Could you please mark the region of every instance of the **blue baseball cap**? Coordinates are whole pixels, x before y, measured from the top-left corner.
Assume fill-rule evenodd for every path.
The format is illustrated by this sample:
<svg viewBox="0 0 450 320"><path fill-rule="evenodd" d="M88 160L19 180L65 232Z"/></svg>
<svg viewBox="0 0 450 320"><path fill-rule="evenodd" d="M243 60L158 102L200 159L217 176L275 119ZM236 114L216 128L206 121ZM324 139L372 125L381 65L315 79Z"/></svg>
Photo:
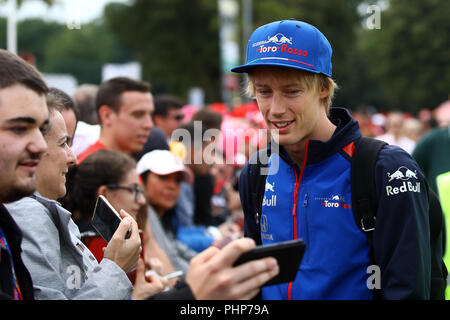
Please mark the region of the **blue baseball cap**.
<svg viewBox="0 0 450 320"><path fill-rule="evenodd" d="M299 69L315 73L321 73L331 77L332 73L332 65L331 61L332 51L331 45L323 34L315 27L307 23L290 19L270 23L257 28L252 34L249 40L247 49L246 64L232 68L230 71L240 73L247 72L254 67L259 66L275 66Z"/></svg>

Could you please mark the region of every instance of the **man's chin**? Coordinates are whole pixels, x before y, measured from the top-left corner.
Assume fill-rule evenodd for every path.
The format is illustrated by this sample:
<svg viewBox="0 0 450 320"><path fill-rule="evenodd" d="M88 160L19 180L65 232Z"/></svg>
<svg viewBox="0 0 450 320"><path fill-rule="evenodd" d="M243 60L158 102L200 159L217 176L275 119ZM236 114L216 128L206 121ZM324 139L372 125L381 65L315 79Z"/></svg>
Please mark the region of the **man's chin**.
<svg viewBox="0 0 450 320"><path fill-rule="evenodd" d="M136 144L138 143L135 144L131 146L130 145L129 152L132 153L138 153L142 152L143 148L144 148L144 144Z"/></svg>
<svg viewBox="0 0 450 320"><path fill-rule="evenodd" d="M29 184L31 185L23 186L16 186L12 188L2 195L2 202L6 203L13 202L19 200L24 197L28 196L32 194L36 191L36 185L34 184Z"/></svg>

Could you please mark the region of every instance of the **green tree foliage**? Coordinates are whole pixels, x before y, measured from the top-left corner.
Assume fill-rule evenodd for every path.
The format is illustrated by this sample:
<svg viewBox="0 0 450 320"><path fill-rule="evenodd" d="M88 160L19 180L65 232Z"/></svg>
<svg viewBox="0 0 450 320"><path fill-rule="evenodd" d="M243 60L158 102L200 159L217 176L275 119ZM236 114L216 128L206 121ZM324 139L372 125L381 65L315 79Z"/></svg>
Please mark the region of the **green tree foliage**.
<svg viewBox="0 0 450 320"><path fill-rule="evenodd" d="M418 1L390 0L387 9L381 13L381 29L365 29L366 16L361 16L357 9L362 3L377 4L378 0L253 0L253 28L272 21L290 18L306 21L318 27L327 37L333 47L333 77L340 86L333 105L354 109L361 105L369 104L384 109L396 108L413 112L425 107L432 108L448 98L450 78L450 18L450 0L424 0ZM136 59L142 63L144 79L151 82L156 93L170 92L186 98L188 87L199 86L205 90L207 102L219 101L221 97L219 30L217 0L134 0L128 5L113 3L106 7L104 20L81 25L81 29L68 29L65 25L36 19L21 21L18 25L18 50L34 53L38 67L42 72L71 73L81 82L98 83L101 79L101 66L107 62L125 62ZM0 17L0 47L6 47L6 19Z"/></svg>
<svg viewBox="0 0 450 320"><path fill-rule="evenodd" d="M366 57L370 74L381 87L382 101L386 107L407 110L414 112L422 108L433 108L447 99L450 92L450 21L449 17L450 7L450 0L424 0L418 1L396 0L390 2L390 7L381 14L381 30L366 30L361 33L359 44Z"/></svg>
<svg viewBox="0 0 450 320"><path fill-rule="evenodd" d="M195 85L205 88L207 99L211 101L220 99L220 75L219 36L217 10L217 1L205 0L184 1L180 0L136 0L130 6L111 4L105 11L106 21L125 43L136 52L144 67L144 74L159 89L185 95L187 88ZM363 77L364 71L361 58L356 50L356 28L361 22L356 9L361 0L330 1L324 0L309 1L305 0L253 0L254 14L254 27L276 20L294 18L310 22L315 25L326 34L334 48L334 78L343 85L336 98L336 105L356 104L362 102L361 85L359 81Z"/></svg>
<svg viewBox="0 0 450 320"><path fill-rule="evenodd" d="M6 35L7 22L6 18L4 18L0 17L0 48L6 48L7 38L6 40L7 33Z"/></svg>
<svg viewBox="0 0 450 320"><path fill-rule="evenodd" d="M172 0L136 0L131 6L111 4L105 8L105 20L118 35L122 41L134 51L143 65L143 77L152 83L155 92L162 91L169 91L184 97L189 87L198 86L203 88L207 97L212 101L220 99L220 67L217 8L217 1L205 0L192 0L188 1Z"/></svg>
<svg viewBox="0 0 450 320"><path fill-rule="evenodd" d="M17 44L19 52L28 52L34 54L36 66L40 69L44 68L47 60L48 60L47 51L48 46L57 36L63 32L65 28L63 25L56 22L46 22L40 19L27 19L19 22L17 27L18 35Z"/></svg>
<svg viewBox="0 0 450 320"><path fill-rule="evenodd" d="M26 19L18 23L18 53L31 53L35 58L36 67L43 73L66 73L71 74L77 79L78 83L100 83L103 63L118 63L127 62L134 59L130 51L125 48L110 29L101 21L83 24L77 29L68 29L65 24L54 22L49 22L39 19ZM0 47L6 48L6 19L0 18Z"/></svg>
<svg viewBox="0 0 450 320"><path fill-rule="evenodd" d="M64 28L63 31L53 37L47 43L45 48L46 58L45 64L41 67L44 72L62 73L68 73L74 75L77 79L79 83L101 83L102 65L106 63L123 62L130 58L130 55L120 44L113 33L103 24L94 22L87 24L82 24L80 29L72 29Z"/></svg>
<svg viewBox="0 0 450 320"><path fill-rule="evenodd" d="M31 53L35 58L36 65L40 70L45 67L47 56L46 48L51 41L57 36L64 31L65 26L56 22L46 22L41 19L34 18L24 20L17 23L17 35L18 33L17 44L19 53ZM0 47L6 48L6 34L7 18L0 18Z"/></svg>

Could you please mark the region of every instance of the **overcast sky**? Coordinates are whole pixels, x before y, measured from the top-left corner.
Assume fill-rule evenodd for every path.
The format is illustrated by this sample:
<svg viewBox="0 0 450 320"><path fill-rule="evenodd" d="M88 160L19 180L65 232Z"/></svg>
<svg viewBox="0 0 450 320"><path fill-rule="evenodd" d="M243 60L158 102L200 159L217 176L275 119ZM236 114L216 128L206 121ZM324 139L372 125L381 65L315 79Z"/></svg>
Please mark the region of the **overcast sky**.
<svg viewBox="0 0 450 320"><path fill-rule="evenodd" d="M53 21L55 20L62 23L65 23L76 20L83 24L101 16L104 7L107 3L114 2L120 2L125 3L130 1L128 0L56 0L56 3L50 7L46 5L43 1L35 0L28 0L23 2L17 13L17 16L19 20L32 17L39 17L45 20ZM7 16L9 11L9 6L7 2L0 2L0 16Z"/></svg>

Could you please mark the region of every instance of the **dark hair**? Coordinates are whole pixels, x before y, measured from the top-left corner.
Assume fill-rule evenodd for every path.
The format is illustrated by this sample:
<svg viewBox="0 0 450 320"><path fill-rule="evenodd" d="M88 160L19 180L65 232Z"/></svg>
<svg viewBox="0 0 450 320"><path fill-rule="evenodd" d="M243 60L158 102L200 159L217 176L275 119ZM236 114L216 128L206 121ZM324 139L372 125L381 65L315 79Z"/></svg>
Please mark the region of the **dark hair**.
<svg viewBox="0 0 450 320"><path fill-rule="evenodd" d="M181 109L184 105L184 104L178 97L171 95L164 94L162 95L155 96L153 118L156 114L163 117L167 117L168 114L171 109Z"/></svg>
<svg viewBox="0 0 450 320"><path fill-rule="evenodd" d="M57 88L51 87L47 95L47 104L50 114L54 110L60 111L68 110L72 110L74 113L77 120L78 118L78 111L72 98L68 94L61 90Z"/></svg>
<svg viewBox="0 0 450 320"><path fill-rule="evenodd" d="M98 86L93 84L83 84L78 87L73 96L78 112L78 120L94 125L99 123L98 116L96 110L96 106L95 101L98 90Z"/></svg>
<svg viewBox="0 0 450 320"><path fill-rule="evenodd" d="M195 144L195 141L199 141L203 144L204 143L203 138L205 134L206 130L210 129L202 124L201 127L201 131L199 132L195 129L200 128L192 121L189 122L184 124L183 124L177 129L174 131L181 130L186 130L188 134L187 136L183 134L181 137L183 138L186 137L190 139L188 140L181 140L179 139L174 141L176 141L181 142L185 144L190 144L191 148L193 148Z"/></svg>
<svg viewBox="0 0 450 320"><path fill-rule="evenodd" d="M222 119L222 115L210 109L204 108L199 110L192 116L191 121L200 121L202 122L202 126L206 127L208 129L216 129L220 130L221 129Z"/></svg>
<svg viewBox="0 0 450 320"><path fill-rule="evenodd" d="M88 156L81 164L71 167L67 175L67 192L65 197L61 201L62 205L70 212L78 212L83 220L90 220L94 211L98 190L102 185L111 184L119 184L130 170L136 168L136 161L128 155L120 152L102 149L95 152Z"/></svg>
<svg viewBox="0 0 450 320"><path fill-rule="evenodd" d="M120 108L121 102L121 97L122 93L129 91L150 92L151 88L150 84L146 82L139 81L124 77L117 77L104 82L99 86L96 97L96 108L97 112L102 105L107 105L117 113L118 113Z"/></svg>
<svg viewBox="0 0 450 320"><path fill-rule="evenodd" d="M147 170L143 172L140 175L140 176L144 184L144 186L147 182L147 179L150 173L150 170Z"/></svg>
<svg viewBox="0 0 450 320"><path fill-rule="evenodd" d="M5 88L16 84L20 84L32 90L40 95L44 95L48 92L48 88L39 72L35 67L28 63L18 56L12 53L2 49L0 49L0 88Z"/></svg>

